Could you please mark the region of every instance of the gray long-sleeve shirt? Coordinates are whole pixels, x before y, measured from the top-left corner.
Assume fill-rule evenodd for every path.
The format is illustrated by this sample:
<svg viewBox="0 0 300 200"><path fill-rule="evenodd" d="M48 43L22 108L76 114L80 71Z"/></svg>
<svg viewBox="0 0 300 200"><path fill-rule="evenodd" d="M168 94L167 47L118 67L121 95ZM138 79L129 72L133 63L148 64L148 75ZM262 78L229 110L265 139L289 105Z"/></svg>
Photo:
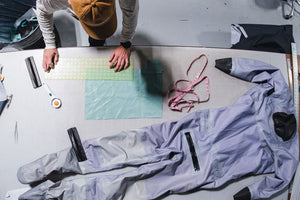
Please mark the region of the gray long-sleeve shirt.
<svg viewBox="0 0 300 200"><path fill-rule="evenodd" d="M72 10L71 6L68 4L68 0L37 0L36 9L37 7L37 16L39 23L47 49L56 48L55 41L55 35L53 31L53 12L60 10ZM122 23L121 42L131 41L134 35L137 24L139 5L138 0L119 0L119 4L122 11Z"/></svg>

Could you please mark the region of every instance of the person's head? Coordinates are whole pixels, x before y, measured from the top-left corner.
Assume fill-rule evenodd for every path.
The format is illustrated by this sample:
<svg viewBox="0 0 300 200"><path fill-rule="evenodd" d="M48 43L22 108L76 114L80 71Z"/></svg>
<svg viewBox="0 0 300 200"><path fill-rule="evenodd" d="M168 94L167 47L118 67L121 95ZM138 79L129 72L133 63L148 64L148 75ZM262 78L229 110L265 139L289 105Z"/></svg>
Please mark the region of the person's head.
<svg viewBox="0 0 300 200"><path fill-rule="evenodd" d="M111 36L115 31L117 27L117 20L115 6L115 0L68 0L68 1L78 18L82 26L89 36L95 39L102 40L107 38Z"/></svg>

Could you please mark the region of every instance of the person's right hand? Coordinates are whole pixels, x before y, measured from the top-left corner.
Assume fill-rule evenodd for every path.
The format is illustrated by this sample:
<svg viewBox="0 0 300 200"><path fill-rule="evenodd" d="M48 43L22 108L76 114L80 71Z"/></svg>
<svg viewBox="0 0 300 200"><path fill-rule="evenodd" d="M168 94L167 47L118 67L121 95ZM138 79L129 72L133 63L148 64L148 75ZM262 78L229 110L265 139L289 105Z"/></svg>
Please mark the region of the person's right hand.
<svg viewBox="0 0 300 200"><path fill-rule="evenodd" d="M55 48L53 49L44 49L43 60L43 67L45 72L50 72L51 69L54 69L54 65L56 65L57 64L59 55L57 49Z"/></svg>

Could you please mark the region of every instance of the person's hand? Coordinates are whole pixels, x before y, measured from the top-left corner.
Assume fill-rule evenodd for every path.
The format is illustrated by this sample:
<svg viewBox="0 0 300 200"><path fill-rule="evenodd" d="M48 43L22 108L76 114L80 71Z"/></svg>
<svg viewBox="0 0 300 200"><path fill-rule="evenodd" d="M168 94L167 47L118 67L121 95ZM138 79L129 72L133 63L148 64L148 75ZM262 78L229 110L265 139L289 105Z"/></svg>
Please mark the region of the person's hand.
<svg viewBox="0 0 300 200"><path fill-rule="evenodd" d="M130 52L130 48L126 49L122 46L120 46L116 48L110 57L109 61L110 63L110 68L114 68L114 71L117 72L121 71L122 69L126 69L129 65Z"/></svg>
<svg viewBox="0 0 300 200"><path fill-rule="evenodd" d="M43 67L45 72L50 72L51 69L54 69L54 65L56 65L57 64L59 55L57 49L55 48L53 49L44 49L43 60Z"/></svg>

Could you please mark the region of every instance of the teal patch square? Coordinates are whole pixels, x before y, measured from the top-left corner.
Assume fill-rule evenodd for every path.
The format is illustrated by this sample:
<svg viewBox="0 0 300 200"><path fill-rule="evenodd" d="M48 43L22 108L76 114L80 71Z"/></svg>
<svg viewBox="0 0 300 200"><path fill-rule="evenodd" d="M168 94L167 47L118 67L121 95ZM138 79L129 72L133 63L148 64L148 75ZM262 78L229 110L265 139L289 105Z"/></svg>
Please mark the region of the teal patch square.
<svg viewBox="0 0 300 200"><path fill-rule="evenodd" d="M132 81L114 80L86 80L85 107L85 117L87 120L98 119L113 119L136 118L162 118L162 68L159 61L149 61L147 69L143 70L135 69L133 71L134 77Z"/></svg>

